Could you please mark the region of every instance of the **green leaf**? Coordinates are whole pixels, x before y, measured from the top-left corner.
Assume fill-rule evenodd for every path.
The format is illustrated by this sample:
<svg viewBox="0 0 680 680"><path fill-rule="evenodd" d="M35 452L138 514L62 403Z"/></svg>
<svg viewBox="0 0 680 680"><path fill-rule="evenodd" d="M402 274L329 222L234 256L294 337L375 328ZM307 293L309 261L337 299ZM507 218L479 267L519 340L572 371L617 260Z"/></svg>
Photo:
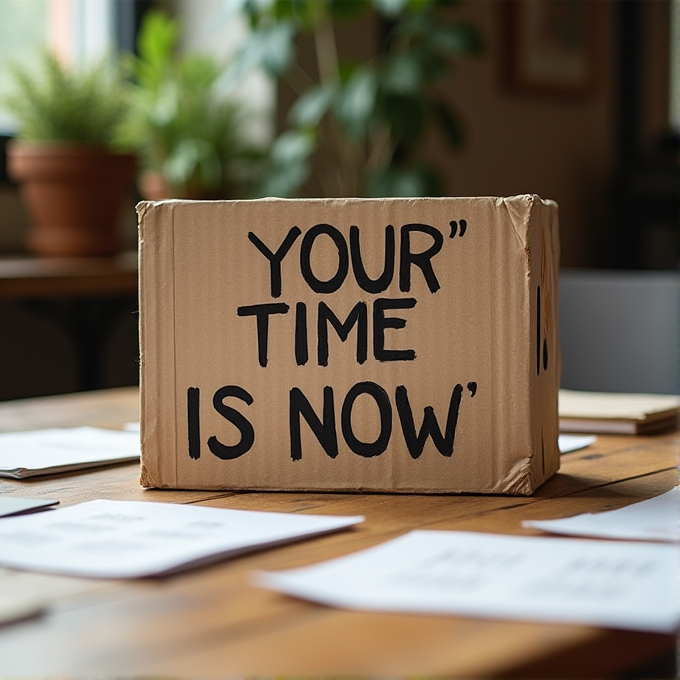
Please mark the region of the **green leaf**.
<svg viewBox="0 0 680 680"><path fill-rule="evenodd" d="M289 165L284 169L274 166L270 172L266 173L258 185L255 190L255 197L275 196L280 197L292 197L298 195L300 190L309 178L310 168L308 164L304 162L297 162Z"/></svg>
<svg viewBox="0 0 680 680"><path fill-rule="evenodd" d="M316 147L316 134L305 131L292 130L283 133L276 139L271 148L271 157L275 165L285 169L289 164L299 162L308 158L313 152Z"/></svg>
<svg viewBox="0 0 680 680"><path fill-rule="evenodd" d="M363 67L356 70L339 93L334 107L334 111L341 126L348 136L355 138L367 132L376 107L376 101L378 90L378 78L373 68Z"/></svg>
<svg viewBox="0 0 680 680"><path fill-rule="evenodd" d="M481 36L476 27L467 22L457 22L449 24L443 24L437 25L430 35L433 47L449 55L475 55L481 53L483 46Z"/></svg>
<svg viewBox="0 0 680 680"><path fill-rule="evenodd" d="M331 16L342 20L349 20L360 17L364 13L370 8L371 4L368 0L329 0L330 12ZM310 0L310 2L315 2L319 3L320 0Z"/></svg>
<svg viewBox="0 0 680 680"><path fill-rule="evenodd" d="M393 29L395 36L412 39L422 39L427 37L435 27L435 23L433 19L433 12L427 7L421 11L405 12L396 23Z"/></svg>
<svg viewBox="0 0 680 680"><path fill-rule="evenodd" d="M249 37L237 52L234 58L235 62L234 66L242 76L253 67L261 67L270 75L274 77L280 76L288 70L292 61L293 53L293 40L295 33L295 26L290 22L282 22L256 30Z"/></svg>
<svg viewBox="0 0 680 680"><path fill-rule="evenodd" d="M410 97L389 94L381 103L381 112L384 119L388 124L394 141L399 142L414 143L421 136L427 121L427 113L423 101L418 97Z"/></svg>
<svg viewBox="0 0 680 680"><path fill-rule="evenodd" d="M152 10L144 14L137 43L140 57L148 62L165 63L173 52L177 44L180 32L178 23L160 10Z"/></svg>
<svg viewBox="0 0 680 680"><path fill-rule="evenodd" d="M400 53L386 59L384 65L381 75L380 82L380 86L385 92L389 92L397 94L414 94L420 89L423 83L423 71L421 67L421 62L415 54L410 53Z"/></svg>
<svg viewBox="0 0 680 680"><path fill-rule="evenodd" d="M386 16L391 18L399 16L409 4L409 0L372 0L372 3L378 12Z"/></svg>
<svg viewBox="0 0 680 680"><path fill-rule="evenodd" d="M221 5L215 14L214 21L223 24L245 14L247 17L273 13L277 0L222 0Z"/></svg>
<svg viewBox="0 0 680 680"><path fill-rule="evenodd" d="M295 195L307 180L326 124L339 136L339 143L319 148L319 156L330 154L324 161L338 168L351 167L363 172L369 158L361 155L372 149L371 164L397 146L400 150L400 167L384 169L374 177L371 186L373 195L429 195L437 192L435 172L426 166L411 166L402 162L430 125L439 123L448 141L456 145L460 144L462 133L454 112L432 97L432 86L450 75L453 57L476 53L482 47L479 33L471 24L455 21L449 9L458 3L453 0L224 0L232 9L239 5L247 15L254 32L236 61L237 68L229 68L227 73L246 72L253 66L263 67L274 78L283 78L294 58L295 40L329 28L328 22L365 17L370 20L378 16L389 31L383 51L360 63L349 63L345 54L338 54L339 71L332 85L316 83L307 87L291 108L289 122L293 129L278 138L270 151L270 167L263 185L267 194ZM305 76L316 78L315 69L299 63L301 73L295 72L297 86Z"/></svg>
<svg viewBox="0 0 680 680"><path fill-rule="evenodd" d="M377 172L370 178L368 186L368 196L377 198L382 197L408 197L431 196L439 194L437 176L429 166L422 165L408 167L387 167Z"/></svg>
<svg viewBox="0 0 680 680"><path fill-rule="evenodd" d="M164 174L173 185L183 185L189 183L195 175L200 175L200 184L205 187L213 188L218 186L222 179L222 168L220 160L213 146L203 139L192 138L183 140L179 143L168 158L164 166Z"/></svg>
<svg viewBox="0 0 680 680"><path fill-rule="evenodd" d="M122 79L120 70L104 59L83 70L65 68L52 53L44 51L38 72L30 72L18 64L11 65L9 72L14 81L14 88L4 101L6 107L18 120L21 138L36 141L63 141L109 147L115 146L121 125L127 120L129 109L128 89Z"/></svg>
<svg viewBox="0 0 680 680"><path fill-rule="evenodd" d="M322 119L329 109L337 91L337 87L333 85L326 85L324 86L316 87L309 90L299 97L292 107L290 113L290 119L294 125L301 128L318 126Z"/></svg>
<svg viewBox="0 0 680 680"><path fill-rule="evenodd" d="M167 82L159 89L157 97L149 103L148 113L150 122L155 125L161 127L168 126L177 118L180 98L180 94L176 83L171 82Z"/></svg>

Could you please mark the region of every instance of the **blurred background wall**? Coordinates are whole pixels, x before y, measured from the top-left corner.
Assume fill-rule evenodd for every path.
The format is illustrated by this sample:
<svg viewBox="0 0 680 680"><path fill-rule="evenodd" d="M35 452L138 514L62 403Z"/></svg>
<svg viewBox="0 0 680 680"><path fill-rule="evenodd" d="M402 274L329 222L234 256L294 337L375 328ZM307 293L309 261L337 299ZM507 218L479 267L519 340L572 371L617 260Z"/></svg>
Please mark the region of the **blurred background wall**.
<svg viewBox="0 0 680 680"><path fill-rule="evenodd" d="M453 196L535 194L556 200L560 207L562 263L565 267L678 269L678 190L674 183L678 170L678 149L669 120L671 0L599 0L591 3L593 36L592 82L580 92L548 92L513 86L506 76L509 54L518 48L508 14L508 0L476 0L461 3L455 12L477 24L485 41L482 55L461 60L443 88L459 114L464 128L464 145L457 151L450 151L433 132L421 148L422 156L435 160L444 172L445 192ZM0 399L71 390L68 366L72 360L62 334L23 311L0 308ZM146 4L164 7L180 18L186 26L185 47L225 51L231 39L218 20L222 0L167 0ZM0 257L21 254L27 217L15 186L0 182ZM129 351L134 342L135 319L125 318L113 333L106 384L129 384L135 380L136 368L130 365ZM378 28L369 21L337 35L356 53L370 55L378 46ZM272 93L256 83L253 90L273 111L273 119L262 128L262 134L282 120L291 98L284 88ZM131 197L120 221L127 248L136 247L135 195ZM32 369L26 369L26 357L34 357ZM47 337L50 351L41 350Z"/></svg>

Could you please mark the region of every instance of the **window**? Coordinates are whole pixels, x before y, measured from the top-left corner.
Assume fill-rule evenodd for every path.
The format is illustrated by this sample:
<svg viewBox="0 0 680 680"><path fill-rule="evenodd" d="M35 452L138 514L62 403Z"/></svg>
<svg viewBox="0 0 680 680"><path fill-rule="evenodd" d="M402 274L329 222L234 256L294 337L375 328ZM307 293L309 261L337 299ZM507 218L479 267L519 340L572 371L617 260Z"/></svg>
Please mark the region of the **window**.
<svg viewBox="0 0 680 680"><path fill-rule="evenodd" d="M36 60L40 48L46 46L56 51L69 63L82 63L115 46L123 50L134 51L136 32L143 14L153 3L148 0L0 0L0 101L10 87L9 79L5 76L7 65L14 60L26 65ZM207 51L221 58L227 57L242 37L245 26L233 21L228 26L223 19L226 0L178 0L173 7L183 26L183 48L195 51ZM269 139L271 135L271 122L269 113L273 110L274 87L260 72L249 75L237 94L244 102L255 103L255 109L266 113L250 117L254 139ZM14 131L15 125L0 103L0 138L10 136Z"/></svg>
<svg viewBox="0 0 680 680"><path fill-rule="evenodd" d="M29 65L36 61L42 48L47 47L57 52L68 63L83 63L111 48L115 41L115 24L114 20L115 0L0 0L0 75L6 72L8 65L13 62ZM0 133L11 134L15 125L8 113L0 107ZM11 85L9 77L0 77L0 99L7 94Z"/></svg>

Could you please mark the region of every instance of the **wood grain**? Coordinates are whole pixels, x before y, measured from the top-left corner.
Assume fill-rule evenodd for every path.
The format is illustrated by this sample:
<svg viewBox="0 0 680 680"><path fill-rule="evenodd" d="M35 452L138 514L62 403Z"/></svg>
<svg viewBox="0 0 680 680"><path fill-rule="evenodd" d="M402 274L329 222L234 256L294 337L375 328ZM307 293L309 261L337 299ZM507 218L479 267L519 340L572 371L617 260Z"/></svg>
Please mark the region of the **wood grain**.
<svg viewBox="0 0 680 680"><path fill-rule="evenodd" d="M590 448L563 456L562 470L531 497L375 494L144 490L139 485L139 465L127 464L69 475L48 476L23 482L0 481L0 494L56 497L65 505L100 498L192 503L227 508L321 514L362 514L366 521L350 530L252 554L176 576L125 582L91 580L0 570L0 597L35 597L50 606L45 617L0 628L0 677L77 677L131 675L201 678L220 678L250 675L373 676L435 675L446 677L583 678L623 676L660 658L672 665L675 637L581 626L536 624L454 617L401 615L335 610L260 589L251 584L252 571L293 568L353 552L417 528L443 529L536 535L540 532L521 527L524 519L547 519L618 508L663 492L676 485L680 434L676 432L652 437L602 437ZM89 424L116 428L138 418L138 391L128 389L0 403L0 430Z"/></svg>
<svg viewBox="0 0 680 680"><path fill-rule="evenodd" d="M65 296L78 297L98 297L110 295L134 295L137 290L137 253L133 250L111 258L0 258L0 300L12 300L36 298L42 299Z"/></svg>

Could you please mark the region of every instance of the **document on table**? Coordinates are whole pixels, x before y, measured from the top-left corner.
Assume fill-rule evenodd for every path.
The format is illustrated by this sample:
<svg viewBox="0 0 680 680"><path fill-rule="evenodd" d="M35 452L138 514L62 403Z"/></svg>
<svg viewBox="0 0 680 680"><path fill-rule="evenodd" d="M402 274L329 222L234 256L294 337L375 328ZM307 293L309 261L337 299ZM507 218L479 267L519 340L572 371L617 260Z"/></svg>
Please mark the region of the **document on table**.
<svg viewBox="0 0 680 680"><path fill-rule="evenodd" d="M132 578L169 573L201 565L246 552L343 529L363 521L363 517L329 516L246 511L167 503L97 500L46 513L3 519L0 523L0 566L14 568L100 578Z"/></svg>
<svg viewBox="0 0 680 680"><path fill-rule="evenodd" d="M366 610L570 623L668 633L674 631L680 622L680 604L677 598L679 547L675 545L628 543L542 537L538 538L446 531L415 531L375 547L311 567L288 571L255 574L256 583L267 588L332 606Z"/></svg>
<svg viewBox="0 0 680 680"><path fill-rule="evenodd" d="M0 496L0 517L3 517L22 514L44 510L60 503L55 499L38 499L4 496Z"/></svg>
<svg viewBox="0 0 680 680"><path fill-rule="evenodd" d="M64 472L139 459L140 453L139 433L90 427L60 428L20 432L0 433L0 477L9 477L19 479L40 475Z"/></svg>
<svg viewBox="0 0 680 680"><path fill-rule="evenodd" d="M27 602L0 601L0 627L15 623L22 622L40 616L46 612L47 606L41 603L26 601Z"/></svg>
<svg viewBox="0 0 680 680"><path fill-rule="evenodd" d="M578 450L588 447L597 440L597 436L587 435L574 435L560 434L558 437L558 446L561 454L569 453Z"/></svg>
<svg viewBox="0 0 680 680"><path fill-rule="evenodd" d="M662 495L615 510L598 513L588 513L562 519L538 521L524 521L522 526L540 529L550 533L616 539L642 540L680 542L680 488L676 487Z"/></svg>

